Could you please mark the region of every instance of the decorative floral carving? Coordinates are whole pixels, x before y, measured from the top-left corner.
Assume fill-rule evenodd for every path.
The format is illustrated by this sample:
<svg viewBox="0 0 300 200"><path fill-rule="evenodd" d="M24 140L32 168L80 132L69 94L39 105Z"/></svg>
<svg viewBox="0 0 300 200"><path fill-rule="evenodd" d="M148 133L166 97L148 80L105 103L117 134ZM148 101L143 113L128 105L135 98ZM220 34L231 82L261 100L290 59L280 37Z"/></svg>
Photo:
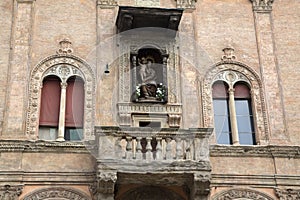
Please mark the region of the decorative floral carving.
<svg viewBox="0 0 300 200"><path fill-rule="evenodd" d="M17 200L18 198L18 196L20 196L22 192L22 186L18 186L4 185L5 186L1 186L0 191L0 199L3 200Z"/></svg>
<svg viewBox="0 0 300 200"><path fill-rule="evenodd" d="M197 0L176 0L177 4L177 8L186 8L195 9L195 2L196 4Z"/></svg>
<svg viewBox="0 0 300 200"><path fill-rule="evenodd" d="M25 196L23 200L39 200L58 199L63 199L82 200L90 200L90 197L89 197L81 192L74 189L58 187L56 188L49 188L39 189L30 194Z"/></svg>
<svg viewBox="0 0 300 200"><path fill-rule="evenodd" d="M291 189L281 189L277 188L276 190L276 194L279 198L281 200L299 200L300 198L300 190L298 189L299 190Z"/></svg>
<svg viewBox="0 0 300 200"><path fill-rule="evenodd" d="M249 0L252 2L253 8L254 11L263 12L271 12L272 10L272 5L274 1L275 0Z"/></svg>
<svg viewBox="0 0 300 200"><path fill-rule="evenodd" d="M233 189L227 190L218 194L214 195L212 198L212 200L228 200L241 199L258 200L273 200L272 198L265 194L261 192L248 189L244 189L238 188L237 189Z"/></svg>
<svg viewBox="0 0 300 200"><path fill-rule="evenodd" d="M94 199L102 199L101 197L105 196L106 195L114 194L114 190L115 184L117 180L117 173L114 171L105 171L100 167L102 166L98 166L98 173L96 182L90 186L90 190L94 197Z"/></svg>
<svg viewBox="0 0 300 200"><path fill-rule="evenodd" d="M92 131L93 129L93 113L95 89L95 74L93 70L86 62L79 58L74 56L68 55L55 55L47 58L41 61L33 70L31 74L30 80L29 95L29 107L27 117L26 129L26 133L30 138L35 139L37 138L38 128L38 119L40 103L40 99L42 85L44 77L50 75L55 75L64 81L69 77L75 75L80 76L84 80L85 84L85 95L84 122L84 133L85 139L92 139L94 134Z"/></svg>
<svg viewBox="0 0 300 200"><path fill-rule="evenodd" d="M72 44L68 38L66 38L62 40L59 43L60 47L57 52L57 54L64 55L70 54L73 53Z"/></svg>
<svg viewBox="0 0 300 200"><path fill-rule="evenodd" d="M268 141L268 130L266 113L265 102L261 80L260 79L256 72L249 67L242 63L235 61L230 60L226 60L218 63L214 65L211 69L205 76L202 86L203 87L202 91L203 107L204 127L214 127L213 117L212 94L211 89L214 82L218 80L227 81L228 83L228 74L231 74L235 80L235 82L239 80L246 82L250 85L253 105L253 115L256 122L256 133L258 142L263 140Z"/></svg>

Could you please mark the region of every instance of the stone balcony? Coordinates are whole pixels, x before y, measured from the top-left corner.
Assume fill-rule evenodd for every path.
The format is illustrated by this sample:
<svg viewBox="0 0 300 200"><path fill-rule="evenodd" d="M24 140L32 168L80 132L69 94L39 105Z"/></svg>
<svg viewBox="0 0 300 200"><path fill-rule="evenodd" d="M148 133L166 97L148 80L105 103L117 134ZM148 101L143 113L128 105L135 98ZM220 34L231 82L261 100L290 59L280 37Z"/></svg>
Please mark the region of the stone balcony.
<svg viewBox="0 0 300 200"><path fill-rule="evenodd" d="M211 169L209 159L209 138L212 132L211 128L197 128L185 129L169 128L129 127L95 127L97 150L97 166L98 194L112 194L116 185L122 187L127 184L140 185L177 185L181 187L188 187L191 192L189 195L192 199L198 195L205 196L209 192L210 176Z"/></svg>

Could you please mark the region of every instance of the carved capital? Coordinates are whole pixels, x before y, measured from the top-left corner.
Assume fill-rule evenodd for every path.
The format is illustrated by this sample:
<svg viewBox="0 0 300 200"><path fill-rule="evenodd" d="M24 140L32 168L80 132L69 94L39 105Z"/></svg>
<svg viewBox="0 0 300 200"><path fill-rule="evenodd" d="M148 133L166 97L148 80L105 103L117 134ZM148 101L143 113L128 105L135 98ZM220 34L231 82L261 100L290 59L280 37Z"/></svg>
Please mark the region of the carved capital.
<svg viewBox="0 0 300 200"><path fill-rule="evenodd" d="M195 3L198 1L196 0L176 0L177 6L176 4L177 8L191 9L195 9Z"/></svg>
<svg viewBox="0 0 300 200"><path fill-rule="evenodd" d="M1 186L0 191L0 199L3 200L17 200L18 198L18 196L20 196L22 192L23 187L22 186L18 186L4 185L5 186Z"/></svg>
<svg viewBox="0 0 300 200"><path fill-rule="evenodd" d="M275 0L250 0L252 3L253 7L253 11L258 12L271 12L272 10L272 5L274 1Z"/></svg>
<svg viewBox="0 0 300 200"><path fill-rule="evenodd" d="M117 180L117 173L114 171L99 171L98 173L96 182L92 185L90 187L90 191L94 194L92 195L97 196L105 194L114 194L114 187Z"/></svg>
<svg viewBox="0 0 300 200"><path fill-rule="evenodd" d="M276 190L276 194L279 198L281 200L296 200L300 199L300 190L298 189L299 190L291 189L281 189L277 188Z"/></svg>

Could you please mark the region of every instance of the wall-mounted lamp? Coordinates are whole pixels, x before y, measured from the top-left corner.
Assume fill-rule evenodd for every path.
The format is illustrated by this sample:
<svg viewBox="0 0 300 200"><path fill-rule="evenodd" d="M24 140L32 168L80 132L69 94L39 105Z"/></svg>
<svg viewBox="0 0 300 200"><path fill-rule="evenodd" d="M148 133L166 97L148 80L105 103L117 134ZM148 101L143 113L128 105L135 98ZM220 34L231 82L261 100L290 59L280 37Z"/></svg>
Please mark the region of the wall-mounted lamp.
<svg viewBox="0 0 300 200"><path fill-rule="evenodd" d="M109 74L110 73L108 64L106 64L106 67L104 72L105 74Z"/></svg>

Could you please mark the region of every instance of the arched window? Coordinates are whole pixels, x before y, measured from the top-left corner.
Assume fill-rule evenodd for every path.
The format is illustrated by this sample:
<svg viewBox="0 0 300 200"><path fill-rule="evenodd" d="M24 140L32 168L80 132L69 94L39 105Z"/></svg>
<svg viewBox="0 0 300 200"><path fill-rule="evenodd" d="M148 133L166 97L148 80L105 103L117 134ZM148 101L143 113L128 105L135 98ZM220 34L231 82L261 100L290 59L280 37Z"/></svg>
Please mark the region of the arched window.
<svg viewBox="0 0 300 200"><path fill-rule="evenodd" d="M224 81L216 81L212 87L212 91L214 111L214 116L216 139L218 144L231 144L238 145L236 144L252 145L256 145L253 121L252 107L251 100L251 95L250 90L247 84L241 81L237 82L231 82L227 83Z"/></svg>
<svg viewBox="0 0 300 200"><path fill-rule="evenodd" d="M43 82L43 86L41 94L40 121L39 119L39 138L45 140L80 140L83 138L83 129L84 107L84 82L81 77L77 76L73 76L69 77L66 81L61 82L61 79L56 76L52 75L44 78Z"/></svg>
<svg viewBox="0 0 300 200"><path fill-rule="evenodd" d="M228 86L225 82L221 81L218 81L213 84L212 91L213 98L214 114L215 130L217 142L219 144L230 144L232 143L231 132L230 122L229 107Z"/></svg>
<svg viewBox="0 0 300 200"><path fill-rule="evenodd" d="M61 86L61 82L59 78L55 76L49 76L45 78L44 77L43 84L41 95L41 105L40 109L39 128L39 133L40 137L43 137L40 139L50 140L54 140L57 138L59 121L60 104Z"/></svg>
<svg viewBox="0 0 300 200"><path fill-rule="evenodd" d="M252 107L250 90L248 86L244 83L243 82L239 82L234 85L234 98L236 114L237 126L238 126L239 144L251 145L255 144L255 137L253 124L253 120Z"/></svg>
<svg viewBox="0 0 300 200"><path fill-rule="evenodd" d="M65 125L65 140L81 140L83 136L83 128L84 106L84 84L83 80L79 77L74 76L69 78L67 82L66 97L66 104Z"/></svg>

